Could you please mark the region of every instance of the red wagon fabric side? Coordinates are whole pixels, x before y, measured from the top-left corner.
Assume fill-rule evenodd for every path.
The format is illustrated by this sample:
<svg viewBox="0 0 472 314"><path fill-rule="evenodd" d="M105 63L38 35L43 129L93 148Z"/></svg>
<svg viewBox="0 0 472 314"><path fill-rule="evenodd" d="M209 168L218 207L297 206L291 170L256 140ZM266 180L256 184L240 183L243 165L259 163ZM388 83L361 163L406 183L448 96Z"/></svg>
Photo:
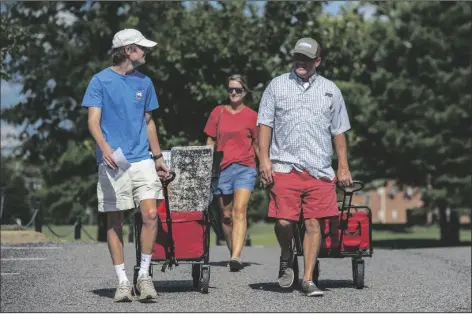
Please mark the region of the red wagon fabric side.
<svg viewBox="0 0 472 314"><path fill-rule="evenodd" d="M349 218L347 227L342 235L341 252L355 252L361 249L362 250L370 248L370 227L368 213L366 212L360 211L358 212L352 212ZM339 217L327 218L322 220L320 224L322 235L322 241L321 250L337 250L340 244L342 231L339 228L339 223L342 215L337 216ZM346 219L346 212L343 215L343 220Z"/></svg>
<svg viewBox="0 0 472 314"><path fill-rule="evenodd" d="M204 212L200 211L176 212L171 211L172 227L172 234L174 242L175 259L180 260L198 260L205 254L206 230L207 226L205 222L205 217ZM166 221L167 215L165 202L162 202L158 208L158 232L152 255L152 260L165 260L168 238L168 227Z"/></svg>
<svg viewBox="0 0 472 314"><path fill-rule="evenodd" d="M355 241L355 246L361 249L370 249L370 229L368 213L359 211L361 212L353 212L351 217L349 219L348 229L345 232L344 236L345 238L347 233L347 243L343 238L343 244L346 245L351 241Z"/></svg>
<svg viewBox="0 0 472 314"><path fill-rule="evenodd" d="M339 228L338 230L339 222L339 217L331 217L329 218L325 218L320 220L320 224L322 237L321 250L334 249L338 247L339 243Z"/></svg>

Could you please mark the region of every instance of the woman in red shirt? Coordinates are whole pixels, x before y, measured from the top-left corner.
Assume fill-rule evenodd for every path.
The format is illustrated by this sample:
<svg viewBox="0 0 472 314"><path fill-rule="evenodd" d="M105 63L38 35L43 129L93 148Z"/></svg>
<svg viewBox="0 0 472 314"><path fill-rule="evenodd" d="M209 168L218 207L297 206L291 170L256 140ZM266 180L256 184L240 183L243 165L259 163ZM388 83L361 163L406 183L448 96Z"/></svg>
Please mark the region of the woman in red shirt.
<svg viewBox="0 0 472 314"><path fill-rule="evenodd" d="M207 145L215 145L215 150L224 152L221 164L221 171L217 189L215 193L223 216L223 230L226 241L231 254L229 265L231 271L239 271L243 266L240 257L242 249L244 245L247 228L247 205L256 182L256 158L258 158L258 147L257 143L258 133L256 124L257 120L257 112L244 105L243 100L249 90L245 80L241 75L231 75L228 80L227 89L230 103L226 105L220 105L213 109L208 119L204 131L208 136Z"/></svg>

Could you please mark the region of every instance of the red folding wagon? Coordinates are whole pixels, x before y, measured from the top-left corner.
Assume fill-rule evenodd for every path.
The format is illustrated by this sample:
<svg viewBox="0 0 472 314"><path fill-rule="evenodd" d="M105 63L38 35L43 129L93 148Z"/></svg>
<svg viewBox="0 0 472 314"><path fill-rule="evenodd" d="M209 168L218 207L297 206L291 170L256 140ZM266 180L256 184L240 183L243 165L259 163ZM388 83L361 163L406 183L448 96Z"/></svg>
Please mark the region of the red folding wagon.
<svg viewBox="0 0 472 314"><path fill-rule="evenodd" d="M200 211L186 211L184 212L172 211L169 205L168 185L175 179L175 173L171 171L172 177L166 181L162 181L165 201L160 204L157 209L158 217L158 230L155 244L153 249L149 274L152 279L153 273L153 266L162 263L161 271L164 272L167 268L171 269L174 266L178 266L180 263L192 265L191 275L193 279L193 287L198 289L201 293L208 293L210 278L209 251L210 245L210 226L213 226L217 234L220 232L211 214L211 203L206 210ZM142 225L142 215L138 212L135 216L135 231L136 265L134 269L133 284L136 285L141 259L140 236ZM219 164L222 157L222 153L216 152L214 155L212 171L211 190L215 185L215 181L217 181L219 176Z"/></svg>
<svg viewBox="0 0 472 314"><path fill-rule="evenodd" d="M354 193L364 189L364 183L360 181L354 181L352 187L345 188L337 186L343 191L343 198L342 203L339 208L339 216L325 219L320 221L322 240L320 251L318 257L313 273L313 282L318 285L318 281L320 273L320 258L341 258L350 257L354 284L357 289L362 289L364 286L364 276L365 268L364 257L372 257L373 253L372 242L372 214L370 208L366 206L358 206L352 205L352 197ZM295 275L295 279L294 284L298 284L299 268L297 256L303 256L303 240L305 233L305 229L302 218L298 223L294 225L294 237L292 243L294 253L293 268Z"/></svg>

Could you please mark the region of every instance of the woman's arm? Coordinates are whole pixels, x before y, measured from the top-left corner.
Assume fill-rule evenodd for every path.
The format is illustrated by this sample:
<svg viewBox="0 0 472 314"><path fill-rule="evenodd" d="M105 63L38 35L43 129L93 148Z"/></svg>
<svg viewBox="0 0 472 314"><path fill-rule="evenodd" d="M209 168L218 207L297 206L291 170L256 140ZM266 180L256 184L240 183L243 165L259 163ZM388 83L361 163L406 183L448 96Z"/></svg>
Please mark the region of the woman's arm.
<svg viewBox="0 0 472 314"><path fill-rule="evenodd" d="M253 141L253 146L255 153L257 161L261 160L260 159L259 154L259 140L257 136Z"/></svg>
<svg viewBox="0 0 472 314"><path fill-rule="evenodd" d="M208 136L207 139L206 145L213 145L213 147L216 143L215 139L212 137Z"/></svg>

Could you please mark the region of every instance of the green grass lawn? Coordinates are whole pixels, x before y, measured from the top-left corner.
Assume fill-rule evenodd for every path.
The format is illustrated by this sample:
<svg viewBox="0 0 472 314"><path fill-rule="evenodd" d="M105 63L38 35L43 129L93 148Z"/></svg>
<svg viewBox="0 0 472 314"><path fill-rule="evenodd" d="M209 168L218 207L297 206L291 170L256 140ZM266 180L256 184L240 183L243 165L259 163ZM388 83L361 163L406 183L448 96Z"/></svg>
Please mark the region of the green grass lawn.
<svg viewBox="0 0 472 314"><path fill-rule="evenodd" d="M440 240L440 229L436 226L427 227L415 226L414 227L408 228L406 233L400 233L389 231L384 231L372 230L372 238L374 241L389 240ZM249 233L253 241L253 245L274 246L278 246L278 244L274 232L273 224L256 224L250 228ZM471 241L471 229L467 230L460 230L460 239L462 242Z"/></svg>
<svg viewBox="0 0 472 314"><path fill-rule="evenodd" d="M51 232L47 227L43 227L42 233L44 233L47 239L54 242L82 242L89 243L96 242L97 237L98 233L98 229L97 225L83 225L81 235L81 240L74 240L74 230L73 226L68 226L62 225L56 226L52 225L51 228L55 233L62 237L58 237ZM125 243L128 242L128 226L125 225L123 228L123 235ZM61 236L68 235L65 237Z"/></svg>
<svg viewBox="0 0 472 314"><path fill-rule="evenodd" d="M406 229L406 232L398 232L373 230L372 237L374 241L391 240L399 240L403 241L410 240L439 240L440 236L439 227L435 226L427 227L416 226ZM278 246L274 233L273 224L259 223L251 226L248 232L252 240L252 245L257 246ZM74 237L73 226L51 226L54 232L60 235L68 235L64 239L54 235L47 227L43 227L43 232L48 240L55 242L74 242ZM94 240L91 240L83 230L79 242L94 242L97 237L97 226L93 225L84 225L83 228ZM471 230L463 229L460 232L460 239L463 243L472 240ZM124 234L125 242L128 242L128 227L124 226ZM211 245L215 245L215 234L212 230L211 239Z"/></svg>

